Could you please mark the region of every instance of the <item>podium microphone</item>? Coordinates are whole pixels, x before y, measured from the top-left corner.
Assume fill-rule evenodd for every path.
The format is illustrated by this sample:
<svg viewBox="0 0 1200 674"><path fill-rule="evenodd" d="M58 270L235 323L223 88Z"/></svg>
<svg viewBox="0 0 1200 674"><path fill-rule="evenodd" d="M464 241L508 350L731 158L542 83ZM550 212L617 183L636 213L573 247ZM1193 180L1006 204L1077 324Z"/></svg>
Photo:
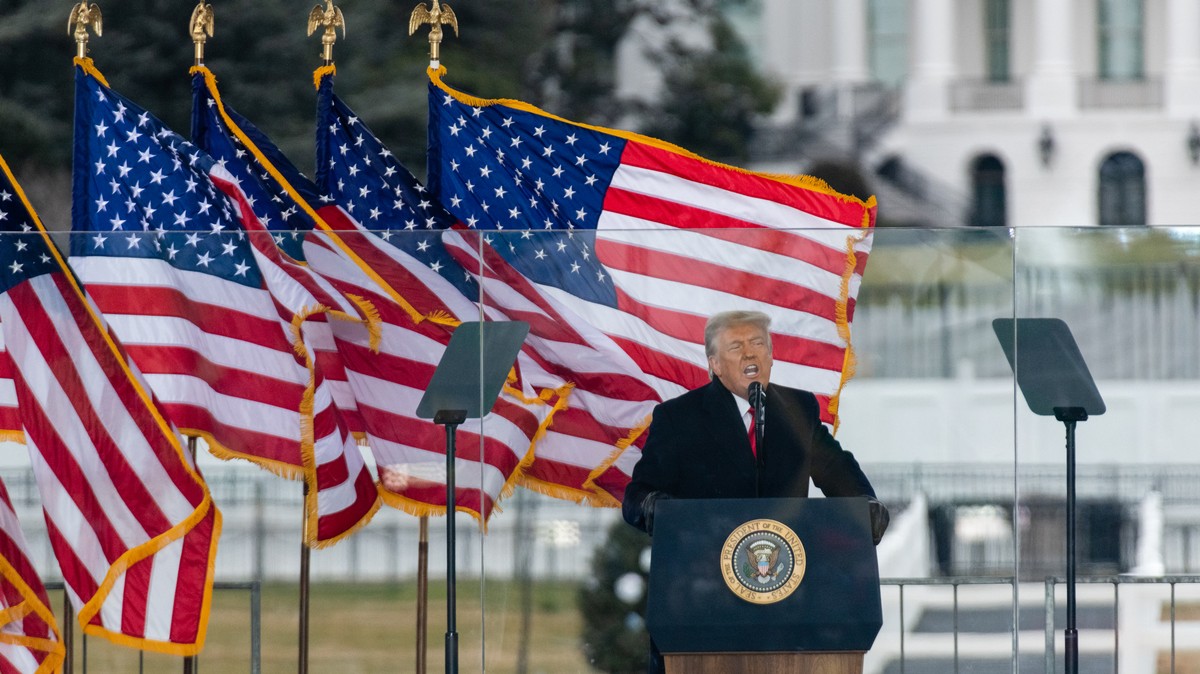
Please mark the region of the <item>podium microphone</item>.
<svg viewBox="0 0 1200 674"><path fill-rule="evenodd" d="M748 393L749 401L754 411L754 416L756 432L756 445L761 450L761 441L765 433L765 416L766 412L765 405L765 392L760 382L755 381L750 383Z"/></svg>
<svg viewBox="0 0 1200 674"><path fill-rule="evenodd" d="M766 411L765 391L759 381L749 383L748 392L749 401L754 411L755 439L756 489L756 496L760 495L759 485L761 469L764 464L765 452L765 446L764 439L765 435Z"/></svg>

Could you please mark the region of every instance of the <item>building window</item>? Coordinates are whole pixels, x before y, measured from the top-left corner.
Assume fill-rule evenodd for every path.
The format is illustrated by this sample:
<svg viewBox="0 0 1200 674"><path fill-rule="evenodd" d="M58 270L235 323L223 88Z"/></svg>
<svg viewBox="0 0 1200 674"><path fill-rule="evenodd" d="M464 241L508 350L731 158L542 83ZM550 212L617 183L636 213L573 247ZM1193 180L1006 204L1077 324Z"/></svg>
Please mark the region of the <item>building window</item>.
<svg viewBox="0 0 1200 674"><path fill-rule="evenodd" d="M1146 224L1146 205L1145 172L1142 160L1130 152L1118 152L1110 155L1104 160L1099 169L1099 220L1101 225L1122 226L1142 226Z"/></svg>
<svg viewBox="0 0 1200 674"><path fill-rule="evenodd" d="M985 55L988 80L992 82L1007 82L1010 78L1010 60L1009 56L1010 34L1010 0L985 0L984 31Z"/></svg>
<svg viewBox="0 0 1200 674"><path fill-rule="evenodd" d="M1143 43L1143 0L1099 0L1098 12L1099 72L1100 78L1109 80L1140 79L1144 76Z"/></svg>
<svg viewBox="0 0 1200 674"><path fill-rule="evenodd" d="M892 86L899 86L905 79L908 61L907 48L907 0L869 0L868 11L869 52L871 73L874 80Z"/></svg>
<svg viewBox="0 0 1200 674"><path fill-rule="evenodd" d="M1006 226L1006 203L1005 170L1003 163L995 155L981 155L972 163L971 172L973 203L972 224L978 226L987 226L1002 227Z"/></svg>

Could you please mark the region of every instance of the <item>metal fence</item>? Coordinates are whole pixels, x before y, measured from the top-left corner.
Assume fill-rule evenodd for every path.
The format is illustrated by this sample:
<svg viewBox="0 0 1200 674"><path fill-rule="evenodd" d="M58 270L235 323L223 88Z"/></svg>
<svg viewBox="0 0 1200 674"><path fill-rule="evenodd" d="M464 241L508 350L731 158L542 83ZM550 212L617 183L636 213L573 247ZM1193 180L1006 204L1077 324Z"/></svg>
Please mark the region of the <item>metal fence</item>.
<svg viewBox="0 0 1200 674"><path fill-rule="evenodd" d="M1040 671L1049 674L1061 670L1063 651L1058 638L1064 627L1055 591L1065 583L1062 577L1045 578L1040 626L1032 619L1035 614L1022 612L1019 600L1019 583L1014 577L957 577L953 578L883 578L880 585L897 588L898 596L896 606L899 643L896 656L883 665L882 671L903 674L933 672ZM1078 577L1077 585L1111 585L1111 602L1091 601L1092 615L1101 617L1087 626L1091 640L1087 661L1081 664L1081 671L1097 674L1122 672L1122 649L1148 651L1156 662L1160 639L1135 638L1127 634L1123 646L1122 633L1129 632L1142 613L1123 614L1122 595L1129 595L1132 587L1156 586L1168 588L1169 593L1165 600L1166 624L1160 626L1168 632L1166 655L1169 669L1161 670L1155 665L1130 671L1125 674L1176 673L1181 646L1194 648L1195 644L1178 638L1180 602L1176 590L1181 584L1200 589L1200 575L1175 575L1150 577L1108 576ZM913 625L907 617L911 612L909 596L915 588L950 588L949 620L931 628L949 633L951 642L941 658L912 657L910 642L923 627ZM968 586L1008 587L1011 599L1006 625L980 620L977 609L963 606L959 589ZM1011 642L1007 663L997 663L991 650L987 664L977 655L963 654L963 640L990 629L995 640ZM1045 633L1040 667L1032 668L1032 658L1021 656L1019 632L1031 632L1031 628L1039 628ZM1093 643L1106 632L1110 633L1111 651L1096 647ZM1149 606L1158 609L1158 597L1150 597ZM928 605L919 614L922 621L926 619Z"/></svg>
<svg viewBox="0 0 1200 674"><path fill-rule="evenodd" d="M249 593L249 623L250 627L248 661L250 674L260 674L261 670L262 631L261 584L256 581L250 582L214 582L213 592L235 592L244 591ZM55 581L44 584L48 591L64 591L63 615L68 617L61 621L62 633L65 649L65 658L62 674L74 674L76 658L81 661L80 674L88 674L88 635L81 633L76 640L74 632L75 622L72 617L76 614L67 600L63 582ZM181 659L180 670L185 674L198 674L201 669L200 664L201 656ZM145 674L145 653L139 651L137 674Z"/></svg>

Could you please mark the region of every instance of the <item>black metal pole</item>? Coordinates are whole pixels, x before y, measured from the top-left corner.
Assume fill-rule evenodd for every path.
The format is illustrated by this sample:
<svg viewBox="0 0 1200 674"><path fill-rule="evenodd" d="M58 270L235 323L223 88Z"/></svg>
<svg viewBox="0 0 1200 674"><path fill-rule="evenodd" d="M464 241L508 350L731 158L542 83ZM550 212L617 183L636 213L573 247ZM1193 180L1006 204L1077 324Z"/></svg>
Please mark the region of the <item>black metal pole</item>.
<svg viewBox="0 0 1200 674"><path fill-rule="evenodd" d="M447 630L445 638L445 674L458 674L458 637L456 622L456 559L455 546L456 542L455 519L455 440L457 426L466 420L466 410L441 410L434 415L434 423L444 424L446 428L447 548Z"/></svg>
<svg viewBox="0 0 1200 674"><path fill-rule="evenodd" d="M1078 637L1076 617L1076 507L1075 462L1075 438L1076 420L1065 420L1067 444L1067 549L1067 623L1064 639L1065 674L1078 674Z"/></svg>
<svg viewBox="0 0 1200 674"><path fill-rule="evenodd" d="M76 620L76 615L72 608L68 589L64 580L63 593L63 613L64 617L62 631L62 636L65 646L65 655L64 664L62 670L63 674L74 674L74 624Z"/></svg>
<svg viewBox="0 0 1200 674"><path fill-rule="evenodd" d="M447 674L458 674L458 636L456 628L456 564L455 489L455 437L457 424L450 423L446 425L447 441L447 630L445 640L445 670Z"/></svg>
<svg viewBox="0 0 1200 674"><path fill-rule="evenodd" d="M1067 625L1064 635L1064 661L1066 674L1078 674L1078 634L1076 618L1076 515L1075 434L1077 422L1086 420L1089 416L1083 408L1076 407L1056 408L1054 410L1056 418L1064 423L1066 432L1067 501L1066 526L1067 560L1066 588L1067 596Z"/></svg>

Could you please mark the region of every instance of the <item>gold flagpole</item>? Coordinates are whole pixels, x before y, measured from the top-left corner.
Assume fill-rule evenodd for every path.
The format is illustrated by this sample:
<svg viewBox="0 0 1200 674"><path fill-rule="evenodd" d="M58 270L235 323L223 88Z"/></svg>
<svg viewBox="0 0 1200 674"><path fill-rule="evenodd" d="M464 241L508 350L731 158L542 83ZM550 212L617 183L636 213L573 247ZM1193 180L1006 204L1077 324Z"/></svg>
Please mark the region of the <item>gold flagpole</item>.
<svg viewBox="0 0 1200 674"><path fill-rule="evenodd" d="M440 66L440 47L443 37L442 25L447 25L453 28L456 37L459 33L457 18L449 5L442 4L437 0L432 0L432 8L427 8L424 2L420 4L411 12L409 24L409 36L413 35L421 25L428 24L432 26L429 34L430 52L430 69L437 70Z"/></svg>
<svg viewBox="0 0 1200 674"><path fill-rule="evenodd" d="M211 4L206 4L201 0L194 9L189 20L189 31L194 44L194 65L202 66L204 62L204 50L206 38L213 36L214 24L214 13ZM185 656L183 663L183 674L196 674L198 670L198 662L191 656ZM195 436L188 436L188 447L194 464L196 460L196 446L197 440Z"/></svg>
<svg viewBox="0 0 1200 674"><path fill-rule="evenodd" d="M298 674L308 674L310 607L310 566L311 550L308 545L302 542L301 561L301 572L299 658ZM334 6L332 0L326 0L326 6L323 10L319 4L309 12L307 33L310 37L318 27L325 27L322 36L324 66L333 65L332 51L336 38L336 28L340 25L345 36L345 23L340 9ZM303 531L308 532L309 516L307 505L304 509ZM309 492L308 481L304 482L304 500L307 504Z"/></svg>
<svg viewBox="0 0 1200 674"><path fill-rule="evenodd" d="M206 39L214 35L214 12L211 4L206 4L201 0L193 10L189 23L189 32L194 43L194 66L204 66L204 52Z"/></svg>
<svg viewBox="0 0 1200 674"><path fill-rule="evenodd" d="M436 70L440 68L440 47L443 37L442 25L447 25L454 29L455 36L459 35L457 18L451 7L436 0L432 0L432 9L422 2L411 12L409 24L409 36L413 35L420 26L428 24L432 27L429 34L430 54L430 69ZM421 516L418 569L417 674L426 674L426 633L428 621L428 572L427 567L428 545L428 516ZM455 632L456 612L453 583L454 573L452 556L448 554L448 621L446 665L447 674L458 674L457 636ZM454 508L448 504L447 512L448 534L448 545L452 547ZM448 503L453 504L452 495L448 489Z"/></svg>
<svg viewBox="0 0 1200 674"><path fill-rule="evenodd" d="M345 38L346 32L346 26L341 9L334 5L332 0L325 0L326 5L323 9L319 4L314 6L309 13L307 33L310 37L319 28L323 28L321 40L322 44L322 59L324 67L333 65L333 46L337 40L336 30L339 26L342 30L342 37Z"/></svg>
<svg viewBox="0 0 1200 674"><path fill-rule="evenodd" d="M416 641L415 674L425 674L427 669L428 589L428 515L422 515L419 519L419 535L417 577ZM337 28L341 27L343 39L346 35L346 23L341 9L334 5L332 0L325 0L325 6L316 5L310 10L307 25L307 33L310 37L320 28L322 48L321 58L323 67L334 66L333 47L337 39Z"/></svg>
<svg viewBox="0 0 1200 674"><path fill-rule="evenodd" d="M89 35L88 30L89 25L98 37L102 35L102 15L99 6L95 3L78 2L71 10L68 21L68 34L74 37L76 44L76 57L81 59L87 57Z"/></svg>
<svg viewBox="0 0 1200 674"><path fill-rule="evenodd" d="M102 14L98 4L92 3L80 2L73 6L69 14L67 30L68 34L73 37L76 44L76 58L83 59L87 57L89 35L88 28L92 29L98 37L102 35ZM64 674L72 674L74 670L74 625L76 614L70 600L70 594L64 587L63 599L64 618L62 636L65 647L65 656L62 670ZM86 645L84 663L86 668Z"/></svg>

